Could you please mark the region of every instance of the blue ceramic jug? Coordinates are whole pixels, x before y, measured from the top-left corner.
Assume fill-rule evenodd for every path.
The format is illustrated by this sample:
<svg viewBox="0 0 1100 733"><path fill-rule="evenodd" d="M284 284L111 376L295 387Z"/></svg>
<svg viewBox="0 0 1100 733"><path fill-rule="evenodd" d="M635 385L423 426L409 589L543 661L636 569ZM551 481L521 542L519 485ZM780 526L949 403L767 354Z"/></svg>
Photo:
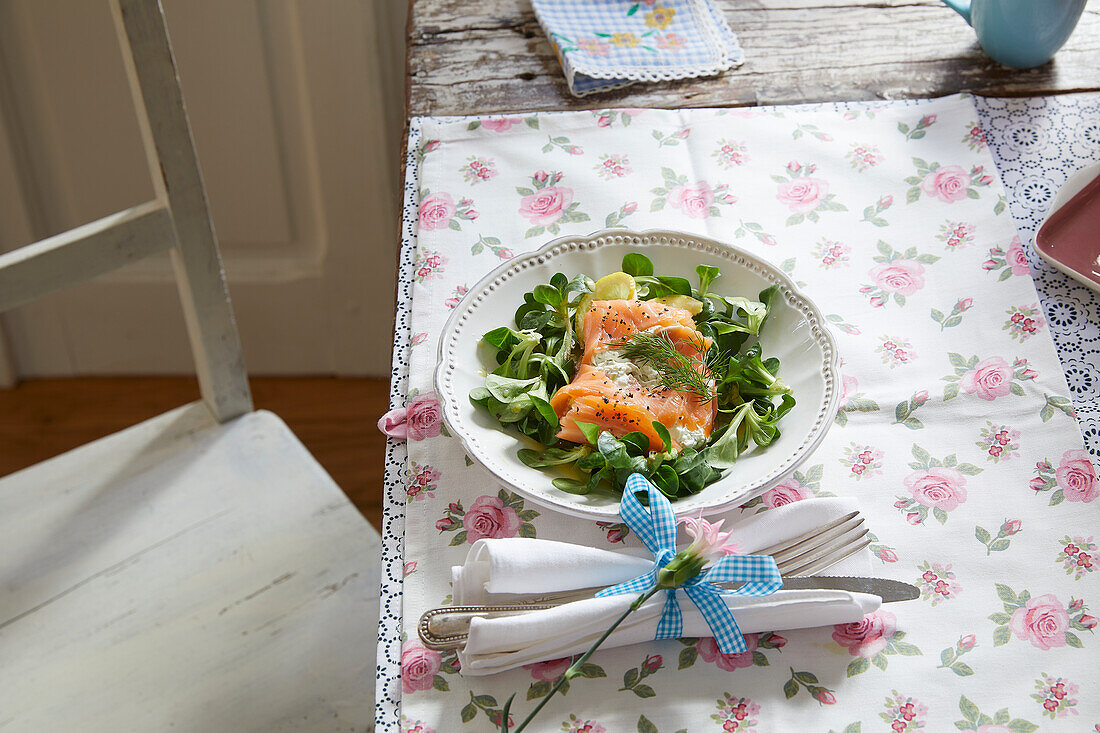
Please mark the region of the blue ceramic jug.
<svg viewBox="0 0 1100 733"><path fill-rule="evenodd" d="M942 0L945 4L960 14L975 30L980 44L985 52L997 62L1011 67L1023 69L1036 67L1049 61L1071 35L1086 4L1086 0Z"/></svg>

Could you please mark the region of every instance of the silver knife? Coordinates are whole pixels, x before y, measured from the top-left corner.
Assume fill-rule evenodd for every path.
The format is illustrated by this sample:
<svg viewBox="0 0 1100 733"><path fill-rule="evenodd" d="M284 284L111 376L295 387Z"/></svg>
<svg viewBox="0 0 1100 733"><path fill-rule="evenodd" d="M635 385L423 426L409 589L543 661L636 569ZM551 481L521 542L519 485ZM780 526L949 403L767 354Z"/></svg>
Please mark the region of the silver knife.
<svg viewBox="0 0 1100 733"><path fill-rule="evenodd" d="M476 617L496 618L523 614L534 611L552 608L561 603L530 603L491 605L448 606L431 609L423 614L418 624L418 633L422 642L427 648L441 651L460 648L465 645L472 619ZM878 595L884 603L912 600L919 597L921 591L915 586L899 581L881 578L850 576L794 576L783 578L782 590L838 590Z"/></svg>

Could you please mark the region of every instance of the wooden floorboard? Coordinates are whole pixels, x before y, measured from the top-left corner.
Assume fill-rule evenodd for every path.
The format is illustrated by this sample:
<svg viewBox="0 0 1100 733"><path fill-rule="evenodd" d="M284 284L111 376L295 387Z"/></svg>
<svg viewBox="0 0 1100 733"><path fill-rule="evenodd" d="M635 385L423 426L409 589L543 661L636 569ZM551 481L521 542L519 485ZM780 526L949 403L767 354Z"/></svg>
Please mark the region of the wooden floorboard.
<svg viewBox="0 0 1100 733"><path fill-rule="evenodd" d="M27 379L12 390L0 390L0 476L6 475L199 398L195 379L178 377ZM375 528L381 525L382 489L385 440L376 428L377 419L388 407L388 382L379 379L308 377L262 377L250 379L256 408L269 410L282 418Z"/></svg>

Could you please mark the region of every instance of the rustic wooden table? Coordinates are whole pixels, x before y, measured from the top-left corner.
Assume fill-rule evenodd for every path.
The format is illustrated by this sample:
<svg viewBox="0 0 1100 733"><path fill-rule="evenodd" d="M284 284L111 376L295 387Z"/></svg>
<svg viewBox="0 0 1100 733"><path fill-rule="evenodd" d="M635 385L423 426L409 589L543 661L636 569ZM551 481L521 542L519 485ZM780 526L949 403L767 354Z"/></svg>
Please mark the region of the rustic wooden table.
<svg viewBox="0 0 1100 733"><path fill-rule="evenodd" d="M686 107L759 105L827 101L935 97L962 91L991 96L1028 96L1100 89L1100 2L1090 1L1073 36L1052 62L1033 70L1019 71L998 65L982 53L973 32L959 16L936 0L717 0L745 51L745 64L714 78L648 84L577 99L569 94L558 62L527 0L410 0L407 111L409 115L449 115L613 107Z"/></svg>

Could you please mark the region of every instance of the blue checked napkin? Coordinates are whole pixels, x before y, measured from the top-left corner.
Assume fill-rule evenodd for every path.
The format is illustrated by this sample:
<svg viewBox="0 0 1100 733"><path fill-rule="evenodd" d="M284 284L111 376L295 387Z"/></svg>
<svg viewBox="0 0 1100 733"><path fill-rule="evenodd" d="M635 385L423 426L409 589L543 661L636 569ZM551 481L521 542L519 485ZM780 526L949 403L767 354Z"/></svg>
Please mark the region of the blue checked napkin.
<svg viewBox="0 0 1100 733"><path fill-rule="evenodd" d="M640 81L659 81L715 75L743 62L743 54L737 39L721 14L709 0L532 0L534 10L562 65L570 91L578 97L597 92L624 87Z"/></svg>

